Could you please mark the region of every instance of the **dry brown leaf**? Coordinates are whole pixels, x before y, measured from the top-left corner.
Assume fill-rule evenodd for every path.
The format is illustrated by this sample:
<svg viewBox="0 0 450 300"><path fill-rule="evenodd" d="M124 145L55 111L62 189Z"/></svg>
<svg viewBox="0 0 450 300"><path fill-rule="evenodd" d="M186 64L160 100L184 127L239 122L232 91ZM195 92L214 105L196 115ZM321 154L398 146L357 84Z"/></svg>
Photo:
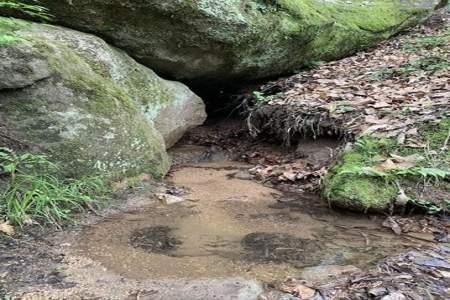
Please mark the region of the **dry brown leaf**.
<svg viewBox="0 0 450 300"><path fill-rule="evenodd" d="M384 124L385 122L377 117L376 115L367 115L365 118L365 122L369 124Z"/></svg>
<svg viewBox="0 0 450 300"><path fill-rule="evenodd" d="M306 281L300 280L298 280L294 278L290 278L283 282L282 282L278 288L281 291L288 293L290 293L302 299L309 299L315 296L316 292L316 290L306 285Z"/></svg>
<svg viewBox="0 0 450 300"><path fill-rule="evenodd" d="M391 104L390 104L384 101L379 101L371 105L370 106L374 108L385 108L390 107L393 105Z"/></svg>
<svg viewBox="0 0 450 300"><path fill-rule="evenodd" d="M388 126L385 124L377 124L379 125L374 125L367 128L362 134L363 135L369 134L382 129L386 129Z"/></svg>
<svg viewBox="0 0 450 300"><path fill-rule="evenodd" d="M418 135L418 129L416 128L412 128L410 129L405 133L408 135Z"/></svg>
<svg viewBox="0 0 450 300"><path fill-rule="evenodd" d="M395 154L391 154L390 156L398 163L405 163L414 164L411 166L414 166L419 162L424 160L425 158L422 156L415 154L403 157Z"/></svg>
<svg viewBox="0 0 450 300"><path fill-rule="evenodd" d="M15 234L15 230L14 227L7 222L3 222L5 223L0 223L0 233L3 233L7 235L11 236Z"/></svg>
<svg viewBox="0 0 450 300"><path fill-rule="evenodd" d="M298 172L292 171L288 171L286 172L285 172L280 176L280 180L284 180L285 179L291 181L296 181Z"/></svg>
<svg viewBox="0 0 450 300"><path fill-rule="evenodd" d="M388 217L382 224L382 226L388 228L392 229L392 230L396 235L400 235L402 234L402 230L398 223L391 217Z"/></svg>
<svg viewBox="0 0 450 300"><path fill-rule="evenodd" d="M309 299L315 296L316 290L301 284L294 287L291 292L292 294L296 295L302 299Z"/></svg>
<svg viewBox="0 0 450 300"><path fill-rule="evenodd" d="M380 164L375 167L375 169L376 169L383 172L387 172L393 170L398 169L398 168L397 164L392 161L391 159L387 159L387 160Z"/></svg>
<svg viewBox="0 0 450 300"><path fill-rule="evenodd" d="M382 47L367 53L360 53L352 57L323 65L316 69L298 74L276 82L282 88L285 96L280 97L276 105L284 105L288 107L287 114L299 114L295 122L301 121L302 113L306 113L307 118L312 115L323 117L345 133L360 135L373 133L381 137L389 137L396 138L400 144L410 147L423 147L424 141L419 139L420 135L418 131L423 125L442 119L448 110L448 100L450 96L450 69L440 70L435 72L419 71L414 71L399 75L394 72L414 61L430 57L430 52L437 51L436 56L448 55L448 51L436 49L419 52L413 54L404 50L404 44L409 37L390 42ZM344 109L338 109L343 100L346 100ZM289 111L289 104L295 104L293 111ZM399 161L393 160L397 169ZM418 140L411 140L414 136ZM376 78L380 74L384 76ZM347 111L347 107L353 108Z"/></svg>
<svg viewBox="0 0 450 300"><path fill-rule="evenodd" d="M380 171L387 172L394 170L404 169L411 168L416 166L418 162L422 161L424 159L422 156L418 155L412 155L404 157L393 154L391 154L392 159L388 159L382 163L376 166L375 168Z"/></svg>

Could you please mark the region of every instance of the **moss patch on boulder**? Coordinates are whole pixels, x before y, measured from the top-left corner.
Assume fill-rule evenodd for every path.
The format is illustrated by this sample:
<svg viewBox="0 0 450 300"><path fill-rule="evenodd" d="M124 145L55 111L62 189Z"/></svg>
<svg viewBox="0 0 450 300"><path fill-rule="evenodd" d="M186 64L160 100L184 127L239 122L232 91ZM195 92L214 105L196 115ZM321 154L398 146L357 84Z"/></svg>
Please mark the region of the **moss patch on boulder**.
<svg viewBox="0 0 450 300"><path fill-rule="evenodd" d="M292 72L317 60L331 60L348 55L360 49L371 46L408 27L415 25L431 13L440 1L416 0L401 1L397 0L354 1L278 0L254 0L250 1L234 0L211 0L189 1L168 0L163 2L152 0L138 2L134 1L76 0L71 1L41 0L40 4L50 9L56 23L84 31L96 33L126 51L141 62L160 73L175 78L193 81L210 80L223 83L232 80L264 78ZM0 14L11 15L11 11L0 11Z"/></svg>
<svg viewBox="0 0 450 300"><path fill-rule="evenodd" d="M0 18L0 47L16 43L22 42L25 40L14 33L23 26L24 23L22 23L12 18Z"/></svg>
<svg viewBox="0 0 450 300"><path fill-rule="evenodd" d="M450 175L450 153L448 146L448 141L450 133L450 120L446 119L436 124L423 127L419 132L425 144L424 148L413 148L398 144L396 140L392 139L369 137L361 137L351 149L343 152L335 164L329 171L324 181L324 194L329 200L332 205L359 211L384 211L389 208L391 204L395 205L397 195L401 188L415 205L432 206L434 210L447 210L450 206L449 198L450 192L449 187L443 180ZM390 170L383 170L383 162L392 154L404 157L421 157L413 165L400 167ZM428 193L417 191L425 188L432 189L440 193L434 197ZM432 178L427 187L421 186L422 181Z"/></svg>
<svg viewBox="0 0 450 300"><path fill-rule="evenodd" d="M357 150L351 150L342 154L337 163L334 167L330 169L324 181L324 194L332 205L343 208L360 211L366 211L371 210L382 211L388 208L397 195L398 189L393 185L380 178L375 178L368 176L349 174L347 171L355 168L355 166L363 168L367 163L368 159L367 154L361 152Z"/></svg>
<svg viewBox="0 0 450 300"><path fill-rule="evenodd" d="M151 70L137 63L123 52L110 46L98 37L63 28L4 18L0 18L0 24L13 22L20 25L5 29L6 34L18 36L16 42L0 47L0 70L5 70L0 76L0 82L9 83L0 85L0 117L17 137L49 154L52 159L61 163L65 175L72 177L100 174L113 180L142 173L148 173L160 178L167 172L169 165L165 142L174 131L179 132L200 124L205 118L204 106L201 100L184 85L178 83L175 90L172 82L161 79ZM197 108L198 115L185 114L177 116L179 124L167 127L164 133L160 132L156 120L169 107L186 113L192 106Z"/></svg>

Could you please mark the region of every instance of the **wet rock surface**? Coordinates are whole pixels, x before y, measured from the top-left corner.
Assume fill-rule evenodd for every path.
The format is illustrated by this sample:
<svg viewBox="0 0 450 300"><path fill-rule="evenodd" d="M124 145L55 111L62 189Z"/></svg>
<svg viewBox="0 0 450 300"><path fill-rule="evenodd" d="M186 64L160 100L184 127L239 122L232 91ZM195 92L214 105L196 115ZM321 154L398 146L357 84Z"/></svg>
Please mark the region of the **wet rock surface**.
<svg viewBox="0 0 450 300"><path fill-rule="evenodd" d="M331 283L322 287L324 298L342 298L351 297L351 299L366 299L371 296L377 299L448 299L450 296L449 264L450 258L450 249L446 246L441 246L431 250L419 252L414 251L395 257L390 258L378 264L378 269L356 275L335 284Z"/></svg>
<svg viewBox="0 0 450 300"><path fill-rule="evenodd" d="M140 248L146 251L154 253L161 253L169 255L171 250L175 250L181 243L181 241L171 236L172 228L165 226L156 226L154 227L150 227L137 230L132 233L130 237L130 244L134 247Z"/></svg>
<svg viewBox="0 0 450 300"><path fill-rule="evenodd" d="M313 252L317 253L321 248L320 243L311 240L299 238L288 234L278 233L272 233L256 232L245 236L241 242L243 249L252 253L247 256L250 259L265 261L285 262L287 261L299 264L303 264L307 263L312 265L320 263L320 259L311 258L310 253Z"/></svg>

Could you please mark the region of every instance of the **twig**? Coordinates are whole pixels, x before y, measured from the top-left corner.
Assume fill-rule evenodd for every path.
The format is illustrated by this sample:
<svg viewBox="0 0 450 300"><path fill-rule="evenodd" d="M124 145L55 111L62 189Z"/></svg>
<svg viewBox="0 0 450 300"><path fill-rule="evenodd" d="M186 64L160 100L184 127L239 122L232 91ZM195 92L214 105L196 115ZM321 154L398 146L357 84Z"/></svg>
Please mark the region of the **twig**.
<svg viewBox="0 0 450 300"><path fill-rule="evenodd" d="M87 207L87 208L97 216L101 217L105 217L106 216L100 213L95 209L94 208L91 203L87 202L85 203Z"/></svg>
<svg viewBox="0 0 450 300"><path fill-rule="evenodd" d="M441 152L443 152L447 150L449 141L450 141L450 128L449 128L447 136L445 140L442 149L441 147Z"/></svg>
<svg viewBox="0 0 450 300"><path fill-rule="evenodd" d="M370 244L370 240L368 236L368 235L361 231L360 230L360 234L365 238L366 246L369 246Z"/></svg>
<svg viewBox="0 0 450 300"><path fill-rule="evenodd" d="M412 242L417 242L417 240L423 241L429 243L437 243L430 240L423 238L418 237L407 234L403 234L402 236L403 238Z"/></svg>

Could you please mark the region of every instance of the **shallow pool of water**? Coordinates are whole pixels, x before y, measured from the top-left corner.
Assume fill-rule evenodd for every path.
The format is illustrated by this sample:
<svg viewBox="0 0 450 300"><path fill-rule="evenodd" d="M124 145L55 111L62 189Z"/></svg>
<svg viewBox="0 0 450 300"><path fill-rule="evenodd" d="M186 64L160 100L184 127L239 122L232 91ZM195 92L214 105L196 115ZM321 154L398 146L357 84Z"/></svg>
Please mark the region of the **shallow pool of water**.
<svg viewBox="0 0 450 300"><path fill-rule="evenodd" d="M184 202L167 206L149 198L149 206L143 210L116 215L88 229L80 236L77 248L84 255L100 263L108 269L127 278L140 279L159 279L180 278L193 279L239 277L256 279L268 282L293 277L301 277L313 280L325 280L330 275L367 268L380 259L406 249L410 245L381 227L381 218L371 218L354 214L331 211L324 202L315 195L285 194L254 181L237 179L232 176L248 166L224 160L212 162L199 162L174 169L167 181L177 186L185 188Z"/></svg>

